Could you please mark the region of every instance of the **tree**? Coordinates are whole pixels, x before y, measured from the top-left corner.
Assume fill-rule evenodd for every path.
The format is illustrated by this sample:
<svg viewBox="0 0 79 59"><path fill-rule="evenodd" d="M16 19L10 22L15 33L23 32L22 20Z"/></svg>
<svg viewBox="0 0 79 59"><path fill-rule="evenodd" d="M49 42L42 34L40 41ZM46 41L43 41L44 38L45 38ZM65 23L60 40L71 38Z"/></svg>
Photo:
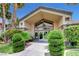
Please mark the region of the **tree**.
<svg viewBox="0 0 79 59"><path fill-rule="evenodd" d="M0 5L0 17L2 17L2 28L3 32L5 32L6 28L5 26L5 22L6 18L9 19L10 17L5 16L8 15L7 13L9 9L10 4L3 3L1 4ZM6 42L6 38L4 33L4 38L3 36L5 42Z"/></svg>
<svg viewBox="0 0 79 59"><path fill-rule="evenodd" d="M25 5L22 3L14 3L13 5L14 9L13 14L13 20L12 27L15 28L16 26L15 22L16 24L16 10L23 7Z"/></svg>
<svg viewBox="0 0 79 59"><path fill-rule="evenodd" d="M3 29L2 27L4 33L5 30L5 22L7 18L8 20L11 19L11 13L8 11L10 7L10 4L6 3L8 4L4 3L1 3L3 4L0 4L0 16L2 19L2 23L3 27L2 25Z"/></svg>

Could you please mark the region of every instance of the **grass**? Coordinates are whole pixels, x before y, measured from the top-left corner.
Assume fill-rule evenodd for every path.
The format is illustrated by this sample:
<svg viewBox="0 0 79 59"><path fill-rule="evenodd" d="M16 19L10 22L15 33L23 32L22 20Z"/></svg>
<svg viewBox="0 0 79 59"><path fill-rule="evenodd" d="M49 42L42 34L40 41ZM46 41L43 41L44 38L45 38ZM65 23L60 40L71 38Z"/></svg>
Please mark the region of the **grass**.
<svg viewBox="0 0 79 59"><path fill-rule="evenodd" d="M10 53L8 54L13 53L12 50L12 46L9 44L0 44L0 53Z"/></svg>
<svg viewBox="0 0 79 59"><path fill-rule="evenodd" d="M79 56L79 49L73 49L75 50L70 50L66 52L66 56Z"/></svg>

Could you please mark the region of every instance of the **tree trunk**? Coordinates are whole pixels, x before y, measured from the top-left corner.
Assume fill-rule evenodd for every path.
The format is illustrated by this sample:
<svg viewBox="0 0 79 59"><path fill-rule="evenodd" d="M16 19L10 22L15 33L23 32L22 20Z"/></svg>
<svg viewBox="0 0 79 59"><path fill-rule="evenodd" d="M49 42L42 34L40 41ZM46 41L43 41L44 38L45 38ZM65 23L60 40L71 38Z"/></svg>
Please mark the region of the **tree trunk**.
<svg viewBox="0 0 79 59"><path fill-rule="evenodd" d="M13 6L14 6L13 15L12 26L14 29L16 26L15 24L16 20L16 13L17 7L17 3L14 3Z"/></svg>
<svg viewBox="0 0 79 59"><path fill-rule="evenodd" d="M6 17L5 16L5 5L6 7L5 3L2 3L2 28L3 32L5 32L6 29L5 24ZM4 40L6 43L6 38L5 33L4 34Z"/></svg>

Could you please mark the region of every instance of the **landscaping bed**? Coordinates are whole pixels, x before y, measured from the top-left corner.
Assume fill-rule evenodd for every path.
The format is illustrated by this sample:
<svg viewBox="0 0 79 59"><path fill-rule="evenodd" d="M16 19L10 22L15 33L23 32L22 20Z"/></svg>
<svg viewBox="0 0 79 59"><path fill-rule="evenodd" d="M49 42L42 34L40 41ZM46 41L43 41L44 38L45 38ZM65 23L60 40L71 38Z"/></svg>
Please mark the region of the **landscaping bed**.
<svg viewBox="0 0 79 59"><path fill-rule="evenodd" d="M12 50L12 46L9 44L0 44L0 53L9 53L9 54L13 53Z"/></svg>
<svg viewBox="0 0 79 59"><path fill-rule="evenodd" d="M69 50L66 51L66 56L79 56L79 49L71 49Z"/></svg>
<svg viewBox="0 0 79 59"><path fill-rule="evenodd" d="M1 40L0 43L0 53L6 53L10 54L19 52L24 50L25 48L25 43L29 42L29 40L32 40L28 32L19 30L20 29L11 29L13 30L8 30L3 33L1 33L0 40ZM6 36L6 42L5 42L3 37ZM9 43L8 41L9 39ZM6 35L5 36L5 34L6 34Z"/></svg>

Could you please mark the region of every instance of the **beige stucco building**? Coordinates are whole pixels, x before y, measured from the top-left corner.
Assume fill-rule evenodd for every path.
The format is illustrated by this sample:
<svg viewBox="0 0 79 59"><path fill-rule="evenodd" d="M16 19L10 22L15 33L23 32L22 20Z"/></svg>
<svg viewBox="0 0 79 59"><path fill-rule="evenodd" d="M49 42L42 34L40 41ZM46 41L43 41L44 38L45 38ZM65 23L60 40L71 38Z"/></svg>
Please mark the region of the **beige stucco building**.
<svg viewBox="0 0 79 59"><path fill-rule="evenodd" d="M49 32L51 30L56 29L60 29L64 28L64 25L69 23L73 20L71 20L72 16L72 12L58 9L54 9L45 7L40 7L38 8L32 12L22 18L19 24L20 29L21 28L25 28L23 27L27 28L27 31L31 34L33 38L43 39L45 34Z"/></svg>

